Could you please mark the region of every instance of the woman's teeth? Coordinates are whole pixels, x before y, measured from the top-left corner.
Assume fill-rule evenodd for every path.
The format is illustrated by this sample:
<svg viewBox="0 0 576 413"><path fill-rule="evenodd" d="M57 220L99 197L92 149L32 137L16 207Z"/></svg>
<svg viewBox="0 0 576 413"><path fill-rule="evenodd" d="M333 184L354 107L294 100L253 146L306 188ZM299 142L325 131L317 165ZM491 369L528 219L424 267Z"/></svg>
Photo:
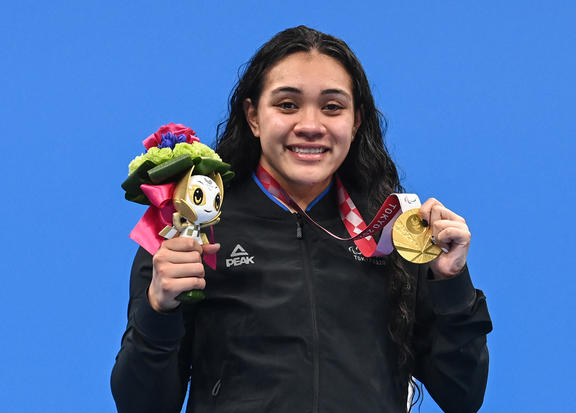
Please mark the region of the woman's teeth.
<svg viewBox="0 0 576 413"><path fill-rule="evenodd" d="M324 148L310 148L294 147L290 147L290 150L296 153L311 154L316 154L321 153L326 151L326 149Z"/></svg>

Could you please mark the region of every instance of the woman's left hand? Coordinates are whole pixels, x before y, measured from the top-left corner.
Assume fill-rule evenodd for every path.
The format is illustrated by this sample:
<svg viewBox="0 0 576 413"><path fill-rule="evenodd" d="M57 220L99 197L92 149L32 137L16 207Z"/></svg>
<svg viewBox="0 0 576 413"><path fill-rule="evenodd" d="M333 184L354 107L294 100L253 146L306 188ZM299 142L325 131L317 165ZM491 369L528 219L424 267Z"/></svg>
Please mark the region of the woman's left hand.
<svg viewBox="0 0 576 413"><path fill-rule="evenodd" d="M434 198L429 198L420 208L420 217L428 222L436 244L443 249L443 253L429 264L436 280L452 277L458 275L464 268L471 238L471 234L464 218L461 217L445 207L444 205Z"/></svg>

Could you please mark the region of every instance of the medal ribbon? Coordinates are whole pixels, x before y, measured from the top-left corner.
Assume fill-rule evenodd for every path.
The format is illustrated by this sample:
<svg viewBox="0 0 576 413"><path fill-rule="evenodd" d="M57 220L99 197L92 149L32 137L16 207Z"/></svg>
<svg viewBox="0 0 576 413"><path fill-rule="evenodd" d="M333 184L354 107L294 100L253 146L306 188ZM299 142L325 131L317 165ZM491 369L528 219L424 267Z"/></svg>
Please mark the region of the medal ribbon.
<svg viewBox="0 0 576 413"><path fill-rule="evenodd" d="M388 196L371 222L367 226L340 179L336 174L336 182L340 215L350 237L341 237L334 234L319 224L304 211L268 172L259 164L255 174L264 187L275 197L301 214L314 225L334 238L343 241L353 241L365 257L388 255L394 250L391 233L393 224L400 214L408 210L421 207L417 194L392 194ZM382 231L379 241L377 245L372 235Z"/></svg>

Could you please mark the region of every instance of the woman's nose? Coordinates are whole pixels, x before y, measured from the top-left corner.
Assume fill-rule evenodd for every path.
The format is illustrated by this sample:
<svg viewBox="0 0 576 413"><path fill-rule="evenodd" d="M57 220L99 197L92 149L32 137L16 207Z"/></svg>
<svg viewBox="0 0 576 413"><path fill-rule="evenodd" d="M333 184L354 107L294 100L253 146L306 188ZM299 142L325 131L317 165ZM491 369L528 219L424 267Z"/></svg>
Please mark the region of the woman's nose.
<svg viewBox="0 0 576 413"><path fill-rule="evenodd" d="M294 131L298 137L299 136L309 139L317 139L321 137L326 133L326 129L322 121L322 115L317 109L313 108L308 108L301 111L300 116L297 123L294 128Z"/></svg>

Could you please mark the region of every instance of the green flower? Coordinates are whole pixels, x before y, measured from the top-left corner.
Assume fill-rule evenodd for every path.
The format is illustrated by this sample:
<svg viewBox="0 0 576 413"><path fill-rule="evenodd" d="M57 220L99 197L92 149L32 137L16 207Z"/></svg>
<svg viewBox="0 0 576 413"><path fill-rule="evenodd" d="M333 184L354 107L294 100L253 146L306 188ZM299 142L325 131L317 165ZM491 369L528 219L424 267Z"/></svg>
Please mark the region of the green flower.
<svg viewBox="0 0 576 413"><path fill-rule="evenodd" d="M129 163L129 175L133 173L137 168L147 160L152 161L155 165L159 165L172 159L184 155L189 155L193 158L200 157L214 159L221 161L221 159L217 153L208 146L199 142L195 142L191 144L187 143L179 143L175 145L174 149L167 147L164 148L152 147L146 153L136 157Z"/></svg>
<svg viewBox="0 0 576 413"><path fill-rule="evenodd" d="M146 161L146 154L141 154L133 159L130 163L129 166L129 175L133 173L140 165Z"/></svg>
<svg viewBox="0 0 576 413"><path fill-rule="evenodd" d="M173 156L176 157L187 154L191 155L193 158L200 157L205 157L222 161L218 154L212 149L208 146L199 142L195 142L191 144L187 143L180 143L176 144L173 150Z"/></svg>
<svg viewBox="0 0 576 413"><path fill-rule="evenodd" d="M138 156L131 161L129 165L129 175L133 173L139 166L147 160L151 161L156 165L161 164L173 158L174 156L170 148L164 148L160 149L156 147L153 147L148 150L148 152L139 156Z"/></svg>
<svg viewBox="0 0 576 413"><path fill-rule="evenodd" d="M173 154L171 149L167 147L163 148L151 147L146 154L147 159L151 161L157 165L161 164L173 158Z"/></svg>

